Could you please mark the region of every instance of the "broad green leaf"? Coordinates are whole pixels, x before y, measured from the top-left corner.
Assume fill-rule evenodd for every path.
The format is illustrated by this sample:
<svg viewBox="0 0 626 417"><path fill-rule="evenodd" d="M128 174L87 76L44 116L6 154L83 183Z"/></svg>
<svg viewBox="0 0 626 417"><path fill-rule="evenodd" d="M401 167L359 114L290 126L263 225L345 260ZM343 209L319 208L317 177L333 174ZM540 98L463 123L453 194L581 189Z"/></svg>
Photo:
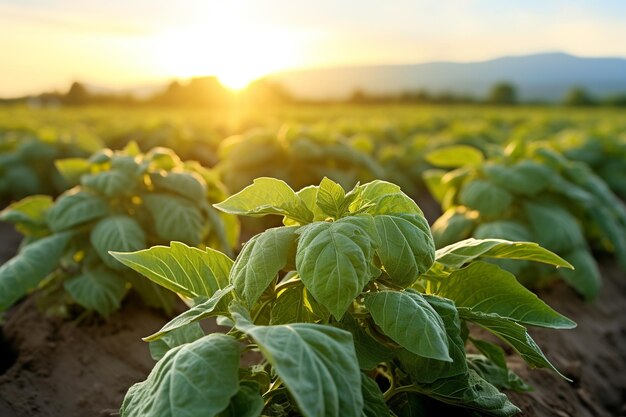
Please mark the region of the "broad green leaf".
<svg viewBox="0 0 626 417"><path fill-rule="evenodd" d="M324 177L320 183L316 198L316 205L323 211L334 219L339 219L347 209L347 205L345 204L345 198L346 196L345 191L342 186L325 177Z"/></svg>
<svg viewBox="0 0 626 417"><path fill-rule="evenodd" d="M247 307L251 308L269 285L276 277L279 271L286 266L290 256L293 252L295 245L297 227L280 227L269 229L255 236L246 243L237 258L230 272L230 282L239 296L245 301Z"/></svg>
<svg viewBox="0 0 626 417"><path fill-rule="evenodd" d="M265 405L263 398L259 393L259 386L258 382L245 380L240 382L239 391L231 398L229 406L219 414L219 417L257 417L261 415Z"/></svg>
<svg viewBox="0 0 626 417"><path fill-rule="evenodd" d="M459 202L464 205L479 212L483 216L489 217L494 216L500 216L509 208L513 201L513 197L510 192L488 181L478 179L464 185L459 194Z"/></svg>
<svg viewBox="0 0 626 417"><path fill-rule="evenodd" d="M55 165L60 173L72 186L80 184L80 178L84 175L90 172L91 163L87 159L81 158L68 158L64 159L60 159L55 161Z"/></svg>
<svg viewBox="0 0 626 417"><path fill-rule="evenodd" d="M381 242L377 252L385 270L394 283L402 287L410 286L419 276L430 268L434 260L435 247L427 221L423 216L416 214L400 214L395 216L385 215L377 215L374 219Z"/></svg>
<svg viewBox="0 0 626 417"><path fill-rule="evenodd" d="M391 414L378 385L373 379L361 372L361 383L364 405L361 417L390 417Z"/></svg>
<svg viewBox="0 0 626 417"><path fill-rule="evenodd" d="M118 270L122 270L125 268L109 254L109 251L114 251L129 252L143 249L147 246L145 233L136 220L129 216L123 215L116 215L118 216L107 217L99 221L92 230L90 236L91 243L102 260L109 267Z"/></svg>
<svg viewBox="0 0 626 417"><path fill-rule="evenodd" d="M391 360L398 348L389 346L390 344L384 345L378 341L355 319L350 314L346 314L340 322L333 323L333 325L349 332L352 334L357 358L359 362L359 367L364 370L371 370L375 368L381 363Z"/></svg>
<svg viewBox="0 0 626 417"><path fill-rule="evenodd" d="M179 297L171 291L159 285L137 273L125 273L124 275L125 279L131 283L132 288L140 297L143 303L147 306L162 309L168 317L173 314L174 307L178 305Z"/></svg>
<svg viewBox="0 0 626 417"><path fill-rule="evenodd" d="M436 248L444 247L470 237L472 230L477 222L478 213L474 211L469 211L464 208L450 208L443 215L436 220L432 227L432 233Z"/></svg>
<svg viewBox="0 0 626 417"><path fill-rule="evenodd" d="M304 284L318 302L326 307L337 319L341 318L356 296L362 291L364 286L374 277L375 273L372 263L374 244L370 235L361 225L365 218L347 217L334 222L316 222L302 227L297 231L300 235L296 255L296 268Z"/></svg>
<svg viewBox="0 0 626 417"><path fill-rule="evenodd" d="M526 214L535 238L540 245L552 251L560 253L566 252L582 245L584 245L585 241L581 228L576 218L565 209L554 204L547 204L526 202L524 206Z"/></svg>
<svg viewBox="0 0 626 417"><path fill-rule="evenodd" d="M269 361L293 397L301 413L306 417L360 417L364 404L361 389L361 373L359 369L351 334L340 329L326 325L297 323L288 325L266 326L257 326L251 323L239 312L231 310L232 315L236 322L236 328L251 337L258 345L265 358Z"/></svg>
<svg viewBox="0 0 626 417"><path fill-rule="evenodd" d="M330 315L327 309L317 302L303 285L290 286L279 292L276 301L272 304L270 324L274 325L279 324L285 324L297 322L306 323L323 322L327 321Z"/></svg>
<svg viewBox="0 0 626 417"><path fill-rule="evenodd" d="M171 417L214 417L227 408L231 398L239 391L238 372L240 356L240 346L237 340L229 336L216 333L172 349L158 362L145 381L133 385L126 394L120 412L122 417L144 417L148 416Z"/></svg>
<svg viewBox="0 0 626 417"><path fill-rule="evenodd" d="M181 241L193 246L195 246L201 243L204 220L200 211L197 207L190 203L188 199L172 195L160 194L146 194L142 196L146 207L152 215L154 222L154 228L157 234L163 239L167 241Z"/></svg>
<svg viewBox="0 0 626 417"><path fill-rule="evenodd" d="M160 338L149 343L149 348L151 356L155 361L157 361L164 357L167 352L173 348L184 344L193 342L199 339L205 335L199 323L195 322L189 324L178 328L164 335Z"/></svg>
<svg viewBox="0 0 626 417"><path fill-rule="evenodd" d="M409 351L417 355L442 361L452 362L452 359L449 354L448 338L443 320L422 295L416 292L402 291L382 291L365 294L365 304L374 321L381 329L384 334Z"/></svg>
<svg viewBox="0 0 626 417"><path fill-rule="evenodd" d="M423 215L422 211L412 199L402 192L397 185L383 181L377 180L359 187L360 196L358 205L364 207L362 212L374 215L378 215L387 214L391 215L398 214L414 214ZM359 208L350 206L351 211L355 211Z"/></svg>
<svg viewBox="0 0 626 417"><path fill-rule="evenodd" d="M556 174L553 170L546 166L531 160L525 160L511 166L507 166L496 164L486 164L483 169L487 177L494 183L500 187L517 194L532 196L544 190L549 185L551 180Z"/></svg>
<svg viewBox="0 0 626 417"><path fill-rule="evenodd" d="M157 246L147 249L129 253L111 252L112 256L125 265L142 274L156 283L175 292L179 293L190 298L201 296L210 297L218 290L228 286L228 275L232 267L233 262L225 255L208 247L205 251L191 247L179 242L171 242L171 247Z"/></svg>
<svg viewBox="0 0 626 417"><path fill-rule="evenodd" d="M453 168L465 166L480 166L483 162L484 158L481 151L474 147L466 145L453 145L434 150L426 154L425 158L428 163L437 167Z"/></svg>
<svg viewBox="0 0 626 417"><path fill-rule="evenodd" d="M557 255L539 246L538 244L529 242L514 242L498 239L488 239L478 240L470 238L436 251L436 261L449 268L457 269L481 257L492 258L513 259L526 260L545 263L559 267L572 268L569 263Z"/></svg>
<svg viewBox="0 0 626 417"><path fill-rule="evenodd" d="M107 202L101 197L88 191L75 191L75 189L61 195L47 213L47 221L51 229L55 232L66 230L84 223L98 219L107 215L109 208Z"/></svg>
<svg viewBox="0 0 626 417"><path fill-rule="evenodd" d="M127 286L126 281L117 274L111 271L104 269L94 269L86 272L65 282L64 287L71 297L80 305L89 310L94 310L104 317L108 317L111 313L120 308L121 302L125 295L127 290Z"/></svg>
<svg viewBox="0 0 626 417"><path fill-rule="evenodd" d="M577 326L574 322L555 311L542 301L534 294L521 285L513 275L497 266L483 262L475 262L464 268L454 271L445 279L440 282L440 287L436 289L435 294L453 300L457 307L467 307L478 313L495 314L523 324L559 329L567 329Z"/></svg>
<svg viewBox="0 0 626 417"><path fill-rule="evenodd" d="M45 226L45 215L47 211L53 204L53 200L51 196L43 195L34 195L13 203L8 206L0 212L0 221L8 222L14 224L19 223L23 223L34 226Z"/></svg>
<svg viewBox="0 0 626 417"><path fill-rule="evenodd" d="M162 190L175 193L187 198L195 202L199 202L206 199L207 185L203 178L197 174L190 172L160 172L151 175L151 179L156 188Z"/></svg>
<svg viewBox="0 0 626 417"><path fill-rule="evenodd" d="M94 174L88 174L81 177L81 184L98 192L109 198L114 197L126 192L132 191L135 183L135 178L122 171L116 170L110 170Z"/></svg>
<svg viewBox="0 0 626 417"><path fill-rule="evenodd" d="M489 239L487 238L501 239L519 242L529 242L533 240L531 233L525 225L519 222L510 220L503 220L485 223L482 223L476 227L472 236L477 239Z"/></svg>
<svg viewBox="0 0 626 417"><path fill-rule="evenodd" d="M532 367L548 368L553 370L562 376L558 370L550 363L534 340L529 335L526 328L512 320L508 319L497 314L490 314L484 313L467 308L460 307L458 310L461 318L472 322L491 332L508 344Z"/></svg>
<svg viewBox="0 0 626 417"><path fill-rule="evenodd" d="M245 188L241 191L222 202L213 206L219 209L230 214L245 215L255 217L259 217L271 214L281 215L292 219L301 224L305 224L311 222L313 218L313 214L296 194L284 181L276 179L262 177L254 180L253 184Z"/></svg>
<svg viewBox="0 0 626 417"><path fill-rule="evenodd" d="M588 300L592 300L599 294L602 284L602 279L596 261L586 248L580 248L563 256L574 266L574 270L563 270L559 271L559 275L580 294Z"/></svg>
<svg viewBox="0 0 626 417"><path fill-rule="evenodd" d="M399 350L397 358L403 371L409 374L412 380L417 383L431 383L441 378L447 378L467 373L466 356L464 342L461 336L461 324L456 307L452 301L432 295L423 295L424 298L442 319L447 337L448 349L452 362L447 362L416 355L406 350Z"/></svg>
<svg viewBox="0 0 626 417"><path fill-rule="evenodd" d="M420 392L443 402L485 412L490 415L502 417L509 417L518 414L521 410L509 401L506 395L500 392L493 386L483 379L472 369L466 374L450 378L440 379L431 384L427 385L419 386Z"/></svg>
<svg viewBox="0 0 626 417"><path fill-rule="evenodd" d="M0 266L0 311L4 311L21 298L29 291L37 287L40 282L57 267L59 261L71 237L70 233L61 233L40 239L26 246L14 257Z"/></svg>
<svg viewBox="0 0 626 417"><path fill-rule="evenodd" d="M210 298L195 305L189 309L171 320L157 332L147 337L143 338L144 341L151 342L159 339L170 332L174 331L188 325L209 317L228 313L228 305L232 298L231 293L233 289L231 285L222 289L217 290Z"/></svg>

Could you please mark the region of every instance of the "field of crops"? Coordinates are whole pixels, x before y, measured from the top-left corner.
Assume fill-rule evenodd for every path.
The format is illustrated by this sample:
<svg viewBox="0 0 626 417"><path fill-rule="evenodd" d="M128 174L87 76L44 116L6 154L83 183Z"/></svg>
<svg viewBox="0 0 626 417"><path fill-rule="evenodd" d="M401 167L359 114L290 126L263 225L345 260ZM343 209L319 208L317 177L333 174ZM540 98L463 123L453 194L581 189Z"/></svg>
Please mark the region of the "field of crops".
<svg viewBox="0 0 626 417"><path fill-rule="evenodd" d="M626 135L626 114L618 109L566 109L555 107L298 106L283 108L206 111L159 108L0 108L0 415L7 416L299 416L513 416L626 416Z"/></svg>

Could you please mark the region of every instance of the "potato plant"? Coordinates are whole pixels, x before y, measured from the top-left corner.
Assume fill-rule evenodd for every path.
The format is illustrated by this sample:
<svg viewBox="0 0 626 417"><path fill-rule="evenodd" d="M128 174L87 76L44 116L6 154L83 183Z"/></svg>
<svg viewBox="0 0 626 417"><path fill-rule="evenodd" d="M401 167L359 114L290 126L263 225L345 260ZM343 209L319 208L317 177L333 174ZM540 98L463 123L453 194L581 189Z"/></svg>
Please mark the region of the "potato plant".
<svg viewBox="0 0 626 417"><path fill-rule="evenodd" d="M0 267L0 311L5 310L31 290L39 288L52 308L65 312L66 303L74 303L105 316L117 309L131 285L148 304L171 310L172 295L142 278L107 255L110 250L136 250L180 240L192 246L209 244L230 253L238 239L238 225L236 217L219 213L209 203L225 198L224 191L211 172L194 163L183 163L170 149L156 148L142 155L134 144L121 151L101 150L88 159L76 158L57 161L57 166L69 184L77 184L54 201L50 196L39 195L28 197L9 206L0 215L0 219L14 224L25 237L21 250L15 257Z"/></svg>
<svg viewBox="0 0 626 417"><path fill-rule="evenodd" d="M204 251L178 243L132 252L112 252L115 259L145 275L149 279L192 300L192 307L146 338L157 364L147 379L130 388L121 407L121 416L268 416L347 417L415 416L436 411L437 415L459 415L459 407L493 416L511 416L520 411L499 389L528 390L528 386L507 368L502 347L470 335L470 325L485 328L522 356L533 367L555 369L529 335L526 326L568 329L576 324L549 307L515 280L515 276L481 259L498 258L530 260L563 267L571 267L566 261L533 243L517 243L495 239L463 241L436 252L429 227L418 206L394 184L376 181L354 187L350 192L328 179L295 192L284 182L271 178L258 178L253 184L215 206L226 213L251 216L282 215L284 226L268 229L249 240L235 260L209 247ZM215 315L224 332L205 335L198 321ZM472 343L481 354L467 355L465 346ZM258 360L251 363L250 352L257 352Z"/></svg>
<svg viewBox="0 0 626 417"><path fill-rule="evenodd" d="M54 163L56 159L74 157L86 157L101 147L101 143L96 139L88 136L70 135L57 136L53 135L45 135L41 137L30 134L14 132L0 133L0 198L10 201L31 195L44 193L56 196L68 188L68 184L56 168Z"/></svg>
<svg viewBox="0 0 626 417"><path fill-rule="evenodd" d="M433 234L437 246L441 247L469 237L482 238L495 238L520 241L535 241L571 262L576 270L560 270L559 275L585 298L592 299L599 293L601 279L596 262L591 253L592 248L613 252L622 267L626 268L626 209L605 183L583 163L570 161L561 155L546 148L527 149L522 142L513 145L500 157L484 161L479 152L452 147L442 151L441 160L446 160L446 154L456 155L460 167L449 172L438 170L427 172L426 179L432 193L446 212L433 224ZM554 273L543 266L526 263L514 263L499 260L501 266L514 273L530 286L542 286Z"/></svg>

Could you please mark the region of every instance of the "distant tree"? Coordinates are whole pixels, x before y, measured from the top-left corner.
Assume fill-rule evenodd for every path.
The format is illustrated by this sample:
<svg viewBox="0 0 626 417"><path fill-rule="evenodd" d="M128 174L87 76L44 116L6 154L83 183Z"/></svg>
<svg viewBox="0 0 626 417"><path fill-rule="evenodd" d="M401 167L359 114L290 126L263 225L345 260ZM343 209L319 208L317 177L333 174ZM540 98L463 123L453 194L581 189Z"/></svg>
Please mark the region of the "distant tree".
<svg viewBox="0 0 626 417"><path fill-rule="evenodd" d="M91 97L89 93L85 87L81 83L77 82L73 82L69 90L65 95L62 100L63 103L69 105L83 105L89 102Z"/></svg>
<svg viewBox="0 0 626 417"><path fill-rule="evenodd" d="M588 106L596 104L595 100L593 98L584 88L580 87L572 87L567 93L563 101L563 104L569 106Z"/></svg>
<svg viewBox="0 0 626 417"><path fill-rule="evenodd" d="M517 103L517 92L515 87L513 84L506 82L501 82L494 85L491 89L488 95L487 102L492 104L503 105L512 105Z"/></svg>

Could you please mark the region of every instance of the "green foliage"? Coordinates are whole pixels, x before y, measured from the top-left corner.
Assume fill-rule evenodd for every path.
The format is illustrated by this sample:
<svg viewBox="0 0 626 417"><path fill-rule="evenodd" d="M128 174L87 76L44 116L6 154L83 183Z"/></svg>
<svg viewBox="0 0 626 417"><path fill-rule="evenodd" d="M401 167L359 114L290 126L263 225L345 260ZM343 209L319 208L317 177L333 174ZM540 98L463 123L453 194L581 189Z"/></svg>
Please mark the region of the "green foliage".
<svg viewBox="0 0 626 417"><path fill-rule="evenodd" d="M286 226L270 229L252 238L234 262L178 244L130 253L114 253L116 258L155 282L191 298L193 306L147 339L156 358L161 358L147 380L130 388L121 410L122 416L186 415L191 416L256 416L301 415L306 417L415 415L424 398L478 411L486 415L511 416L519 411L498 388L527 390L525 383L507 369L502 348L470 337L483 356L466 354L467 322L473 322L501 338L533 366L555 369L526 331L526 324L557 329L575 327L573 322L548 307L506 271L477 259L514 259L570 267L562 258L532 243L470 239L436 252L428 227L418 206L393 184L379 181L357 186L349 192L327 179L296 193L280 181L265 177L216 206L222 209L254 216L269 214L282 215ZM202 335L196 322L211 316L218 316L218 323L229 328L227 334ZM257 351L263 356L257 364L243 366L238 354L242 345L245 351ZM204 270L189 260L202 256ZM224 374L225 384L216 387ZM376 383L386 378L389 384Z"/></svg>
<svg viewBox="0 0 626 417"><path fill-rule="evenodd" d="M493 158L483 165L465 167L465 174L459 182L445 182L446 176L452 175L455 170L443 175L436 171L442 182L435 188L438 195L448 196L449 209L433 224L433 236L438 248L471 236L480 239L494 238L507 240L536 242L547 249L558 254L577 267L575 271L561 269L558 274L585 298L592 299L598 294L601 284L597 266L588 246L598 246L614 253L620 263L626 267L626 209L603 181L582 163L570 161L560 154L540 145L535 147L521 143L508 148L506 154ZM493 258L493 262L516 274L527 285L536 287L544 284L554 275L552 271L530 263L514 263Z"/></svg>
<svg viewBox="0 0 626 417"><path fill-rule="evenodd" d="M55 160L59 158L85 157L103 145L100 141L85 140L79 136L72 137L57 135L50 137L46 135L39 136L17 131L3 134L0 128L0 199L5 199L10 201L36 194L45 194L57 195L69 188L70 184L61 177L55 165Z"/></svg>
<svg viewBox="0 0 626 417"><path fill-rule="evenodd" d="M123 258L129 263L134 262L133 252L177 239L193 247L207 242L230 254L238 236L238 225L235 217L217 212L210 204L213 198L222 199L226 196L211 172L197 165L183 163L171 150L160 148L143 155L132 145L121 151L103 150L84 160L74 158L67 162L59 161L58 166L61 172L68 175L68 180L81 183L63 193L54 203L50 197L34 196L12 204L0 213L0 219L16 224L18 230L28 236L27 244L18 256L0 268L0 286L8 288L1 295L0 310L4 310L43 281L52 302L65 307L60 292L65 291L76 304L105 316L116 310L130 287L139 293L149 305L171 310L173 296L159 287L143 280L137 285L138 275L114 259L108 252L113 251L131 252ZM214 288L189 287L189 281L178 282L169 275L193 268L198 273L213 273L207 265L221 265L221 270L213 272L218 276L233 263L227 256L213 250L192 249L184 264L168 264L159 258L159 248L155 247L141 260L146 265L152 259L151 272L163 279L158 284L189 297L208 296L227 284ZM174 242L171 249L174 254L189 248L182 243ZM206 261L207 257L217 257L220 261ZM193 288L192 292L182 291L186 287Z"/></svg>

